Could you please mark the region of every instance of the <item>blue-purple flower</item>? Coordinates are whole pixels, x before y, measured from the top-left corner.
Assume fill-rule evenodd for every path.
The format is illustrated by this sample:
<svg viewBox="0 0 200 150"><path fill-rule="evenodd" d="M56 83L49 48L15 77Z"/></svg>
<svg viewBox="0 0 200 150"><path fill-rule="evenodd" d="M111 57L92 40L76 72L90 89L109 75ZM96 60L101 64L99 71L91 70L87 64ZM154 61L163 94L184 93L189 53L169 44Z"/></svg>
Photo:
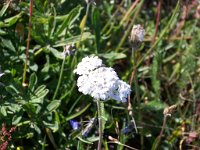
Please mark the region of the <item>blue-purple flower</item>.
<svg viewBox="0 0 200 150"><path fill-rule="evenodd" d="M71 126L73 130L78 130L79 129L81 125L78 121L72 120L69 121Z"/></svg>

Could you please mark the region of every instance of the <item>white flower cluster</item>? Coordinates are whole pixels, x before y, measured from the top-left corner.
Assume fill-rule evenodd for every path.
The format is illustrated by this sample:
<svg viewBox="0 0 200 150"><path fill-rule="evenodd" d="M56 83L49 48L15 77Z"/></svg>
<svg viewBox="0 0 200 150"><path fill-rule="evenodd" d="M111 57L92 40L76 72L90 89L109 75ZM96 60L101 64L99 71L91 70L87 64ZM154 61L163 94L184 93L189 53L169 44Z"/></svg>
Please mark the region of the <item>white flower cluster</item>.
<svg viewBox="0 0 200 150"><path fill-rule="evenodd" d="M93 98L98 99L104 100L113 99L125 102L127 101L127 98L131 91L130 87L131 86L126 83L119 79L119 78L113 68L107 67L103 67L102 60L96 56L94 57L87 57L83 58L81 62L78 65L74 72L80 75L77 81L78 90L84 94L88 94L92 96Z"/></svg>
<svg viewBox="0 0 200 150"><path fill-rule="evenodd" d="M88 74L95 69L100 67L101 65L102 67L102 60L97 57L98 56L92 57L88 57L88 56L84 58L83 57L82 61L78 64L77 69L74 70L75 73L79 75L83 75L86 74L84 75Z"/></svg>

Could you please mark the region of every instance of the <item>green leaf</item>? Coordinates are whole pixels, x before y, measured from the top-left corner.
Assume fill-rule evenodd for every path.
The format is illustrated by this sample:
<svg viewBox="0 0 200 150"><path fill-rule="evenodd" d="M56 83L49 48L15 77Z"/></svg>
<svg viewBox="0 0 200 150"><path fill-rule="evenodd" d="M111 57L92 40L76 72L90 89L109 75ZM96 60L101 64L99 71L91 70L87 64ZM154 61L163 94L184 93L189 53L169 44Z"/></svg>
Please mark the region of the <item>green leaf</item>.
<svg viewBox="0 0 200 150"><path fill-rule="evenodd" d="M126 58L126 55L123 53L119 53L112 51L113 52L102 54L100 54L98 55L109 60L114 60Z"/></svg>
<svg viewBox="0 0 200 150"><path fill-rule="evenodd" d="M0 12L0 17L2 17L8 8L10 4L8 1L3 7Z"/></svg>
<svg viewBox="0 0 200 150"><path fill-rule="evenodd" d="M33 103L43 103L44 97L48 94L49 90L45 88L47 87L44 85L39 86L36 90L35 90L33 95L31 95L31 99L30 102Z"/></svg>
<svg viewBox="0 0 200 150"><path fill-rule="evenodd" d="M81 32L83 32L86 22L87 16L85 15L82 20L80 24L80 26Z"/></svg>
<svg viewBox="0 0 200 150"><path fill-rule="evenodd" d="M29 66L29 67L32 71L37 72L38 70L38 66L35 62L34 64Z"/></svg>
<svg viewBox="0 0 200 150"><path fill-rule="evenodd" d="M80 5L78 6L72 10L71 10L69 14L63 17L63 21L64 20L62 24L59 26L57 31L55 35L55 36L59 36L64 30L65 28L66 30L68 26L69 28L79 16L82 9L82 8Z"/></svg>
<svg viewBox="0 0 200 150"><path fill-rule="evenodd" d="M46 85L42 85L40 86L34 91L35 95L39 96L43 96L44 92L46 88Z"/></svg>
<svg viewBox="0 0 200 150"><path fill-rule="evenodd" d="M54 38L53 34L55 31L56 26L57 22L56 17L56 11L54 6L52 6L53 14L48 17L48 36L51 40L52 39Z"/></svg>
<svg viewBox="0 0 200 150"><path fill-rule="evenodd" d="M62 53L64 52L60 52L56 49L51 47L46 48L51 51L50 52L57 58L60 59L64 59L65 57L66 56Z"/></svg>
<svg viewBox="0 0 200 150"><path fill-rule="evenodd" d="M5 106L1 106L0 110L1 114L5 117L7 116L7 114Z"/></svg>
<svg viewBox="0 0 200 150"><path fill-rule="evenodd" d="M20 13L12 17L5 19L5 21L3 22L7 23L7 27L11 26L17 22L19 18L21 18L22 13Z"/></svg>
<svg viewBox="0 0 200 150"><path fill-rule="evenodd" d="M54 100L47 106L47 110L50 112L54 111L55 110L60 106L61 102L60 100Z"/></svg>
<svg viewBox="0 0 200 150"><path fill-rule="evenodd" d="M44 125L52 130L54 131L52 132L54 132L58 131L59 127L58 123L55 121L54 125L53 123L49 123L45 121L43 121L43 123Z"/></svg>
<svg viewBox="0 0 200 150"><path fill-rule="evenodd" d="M7 92L8 92L13 95L21 93L12 85L11 85L9 86L8 86L5 88Z"/></svg>
<svg viewBox="0 0 200 150"><path fill-rule="evenodd" d="M169 81L173 80L173 78L176 78L174 77L180 74L181 66L181 64L180 63L176 63L173 67L173 71L171 75L168 80ZM191 64L190 67L193 67Z"/></svg>
<svg viewBox="0 0 200 150"><path fill-rule="evenodd" d="M90 107L91 103L89 103L89 104L78 112L71 115L67 116L65 120L68 121L76 117L81 115L83 113Z"/></svg>
<svg viewBox="0 0 200 150"><path fill-rule="evenodd" d="M0 35L6 35L7 33L3 30L0 29Z"/></svg>
<svg viewBox="0 0 200 150"><path fill-rule="evenodd" d="M157 52L155 55L154 60L153 58L152 73L152 78L151 76L152 80L152 85L156 94L156 99L159 100L160 98L160 80L158 79L159 73L158 74L159 70L159 55L161 55Z"/></svg>
<svg viewBox="0 0 200 150"><path fill-rule="evenodd" d="M89 141L85 139L84 139L79 136L77 138L84 143L91 144L92 144L94 143Z"/></svg>
<svg viewBox="0 0 200 150"><path fill-rule="evenodd" d="M167 105L164 103L160 101L154 100L152 101L150 101L150 102L146 104L142 104L143 109L146 109L155 111L159 111L164 109L164 107L165 109Z"/></svg>
<svg viewBox="0 0 200 150"><path fill-rule="evenodd" d="M27 103L23 105L24 110L28 113L30 118L35 116L32 116L36 114L36 106L33 104L29 102L27 102Z"/></svg>
<svg viewBox="0 0 200 150"><path fill-rule="evenodd" d="M98 9L94 9L93 13L92 14L92 22L95 33L96 47L98 52L100 49L100 14Z"/></svg>
<svg viewBox="0 0 200 150"><path fill-rule="evenodd" d="M43 68L42 68L41 72L47 73L49 71L50 65L50 60L49 55L46 55L46 63L45 63Z"/></svg>
<svg viewBox="0 0 200 150"><path fill-rule="evenodd" d="M34 130L39 134L41 134L41 130L37 125L36 123L32 123L31 125Z"/></svg>
<svg viewBox="0 0 200 150"><path fill-rule="evenodd" d="M14 52L16 51L16 50L13 44L12 44L11 40L7 40L2 38L1 41L3 42L1 43L2 45L3 46Z"/></svg>
<svg viewBox="0 0 200 150"><path fill-rule="evenodd" d="M62 41L57 41L53 47L61 47L75 43L78 43L80 40L81 35L77 35L79 36L74 36L66 39ZM84 32L81 39L83 41L89 38L94 38L94 36L89 32Z"/></svg>
<svg viewBox="0 0 200 150"><path fill-rule="evenodd" d="M35 86L37 83L37 77L35 73L32 73L29 80L29 87L32 92L34 90Z"/></svg>
<svg viewBox="0 0 200 150"><path fill-rule="evenodd" d="M88 137L87 140L91 142L95 142L99 140L99 137L95 136L91 136L93 137Z"/></svg>
<svg viewBox="0 0 200 150"><path fill-rule="evenodd" d="M31 97L31 98L30 102L35 104L40 103L42 104L44 100L44 98L47 94L47 93L50 91L46 89L45 91L44 89L44 95L40 96L41 97L37 96Z"/></svg>
<svg viewBox="0 0 200 150"><path fill-rule="evenodd" d="M14 115L14 117L12 119L12 125L16 125L21 121L22 117L21 115L17 116L19 115Z"/></svg>

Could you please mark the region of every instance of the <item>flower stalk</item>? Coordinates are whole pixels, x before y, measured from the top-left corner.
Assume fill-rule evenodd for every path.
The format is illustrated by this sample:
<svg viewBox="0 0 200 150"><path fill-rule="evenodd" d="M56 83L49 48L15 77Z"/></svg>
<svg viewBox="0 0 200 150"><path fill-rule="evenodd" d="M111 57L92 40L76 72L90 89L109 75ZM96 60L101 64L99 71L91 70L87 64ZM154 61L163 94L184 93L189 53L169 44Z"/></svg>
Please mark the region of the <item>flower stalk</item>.
<svg viewBox="0 0 200 150"><path fill-rule="evenodd" d="M71 45L66 45L65 49L64 47L63 56L63 60L60 72L59 79L57 84L56 89L53 96L52 100L55 100L56 97L61 84L61 82L63 75L64 66L66 58L66 55L71 55L69 54L73 52L70 52L70 49Z"/></svg>
<svg viewBox="0 0 200 150"><path fill-rule="evenodd" d="M66 56L64 56L64 57L61 68L58 82L56 88L56 89L53 96L52 100L55 100L56 97L61 84L61 82L63 74L64 66L66 58Z"/></svg>
<svg viewBox="0 0 200 150"><path fill-rule="evenodd" d="M103 133L103 129L102 116L101 106L101 102L98 98L96 101L97 105L98 115L99 131L99 135L98 148L97 150L101 150L102 148Z"/></svg>
<svg viewBox="0 0 200 150"><path fill-rule="evenodd" d="M137 53L137 51L141 45L144 40L145 32L145 31L141 25L134 25L132 28L132 30L129 38L132 49L133 68L134 72L134 80L136 96L138 109L138 114L139 118L138 119L141 124L142 121L141 106L141 102L139 90L138 77L137 66L138 64L136 55ZM144 142L143 129L141 129L140 140L141 150L145 149L144 148Z"/></svg>
<svg viewBox="0 0 200 150"><path fill-rule="evenodd" d="M137 61L136 52L138 51L134 50L134 47L132 47L132 50L134 62L134 69L135 67L134 71L135 69L134 79L135 89L137 102L138 110L139 116L138 114L139 118L138 119L141 124L142 120L141 107L141 102L139 90L138 78L137 65ZM141 128L141 132L140 139L141 149L143 149L144 141L143 132L143 128Z"/></svg>

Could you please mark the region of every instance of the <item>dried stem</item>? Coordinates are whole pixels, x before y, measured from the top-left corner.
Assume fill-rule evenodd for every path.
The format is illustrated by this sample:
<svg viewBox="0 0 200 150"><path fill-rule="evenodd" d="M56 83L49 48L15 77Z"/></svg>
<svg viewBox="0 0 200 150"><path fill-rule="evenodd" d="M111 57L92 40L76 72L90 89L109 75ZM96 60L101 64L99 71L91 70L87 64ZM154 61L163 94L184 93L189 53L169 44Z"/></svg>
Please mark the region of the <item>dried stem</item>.
<svg viewBox="0 0 200 150"><path fill-rule="evenodd" d="M152 39L152 45L154 43L158 32L158 28L160 21L160 14L162 3L163 0L160 0L157 7L156 18L156 23L154 35Z"/></svg>

